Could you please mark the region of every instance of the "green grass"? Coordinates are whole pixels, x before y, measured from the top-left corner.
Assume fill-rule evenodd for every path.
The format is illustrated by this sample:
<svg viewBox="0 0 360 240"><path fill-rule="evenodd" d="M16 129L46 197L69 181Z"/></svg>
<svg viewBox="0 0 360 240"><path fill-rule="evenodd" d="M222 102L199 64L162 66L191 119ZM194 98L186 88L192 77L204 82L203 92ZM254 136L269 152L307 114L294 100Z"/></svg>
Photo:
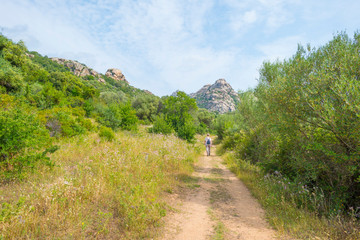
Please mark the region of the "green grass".
<svg viewBox="0 0 360 240"><path fill-rule="evenodd" d="M218 221L215 226L214 229L215 233L212 237L211 239L214 240L222 240L224 239L225 231L226 230L224 224L222 222Z"/></svg>
<svg viewBox="0 0 360 240"><path fill-rule="evenodd" d="M76 137L59 142L60 149L51 156L56 165L52 170L44 166L38 169L28 177L26 181L9 183L0 186L0 239L86 239L90 238L111 239L136 239L151 238L156 235L156 228L160 226L162 217L166 215L167 206L164 197L180 184L179 176L185 176L191 173L193 169L193 163L198 153L197 148L173 136L152 135L144 133L138 134L124 133L120 132L116 134L113 141L107 141L101 138L96 134ZM195 180L188 178L190 182Z"/></svg>
<svg viewBox="0 0 360 240"><path fill-rule="evenodd" d="M354 218L344 217L339 215L329 218L320 217L314 212L307 210L306 207L300 208L297 206L296 202L288 198L287 192L280 189L278 184L273 181L265 181L263 175L258 167L253 165L246 161L235 159L233 155L225 153L224 158L228 167L242 180L252 193L259 201L266 211L266 215L269 222L280 234L292 237L298 239L336 239L353 240L360 239L360 226L359 221Z"/></svg>
<svg viewBox="0 0 360 240"><path fill-rule="evenodd" d="M212 209L208 209L207 212L212 220L216 223L215 224L213 227L213 234L212 234L210 239L213 240L221 240L225 239L225 237L227 230L224 224L219 220L218 219Z"/></svg>

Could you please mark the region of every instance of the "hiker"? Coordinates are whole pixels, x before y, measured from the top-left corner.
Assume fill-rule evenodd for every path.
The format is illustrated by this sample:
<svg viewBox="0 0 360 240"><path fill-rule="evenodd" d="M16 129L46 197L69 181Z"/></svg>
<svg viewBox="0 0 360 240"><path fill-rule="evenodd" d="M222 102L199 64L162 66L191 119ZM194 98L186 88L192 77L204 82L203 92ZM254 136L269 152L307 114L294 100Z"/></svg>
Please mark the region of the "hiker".
<svg viewBox="0 0 360 240"><path fill-rule="evenodd" d="M205 144L206 148L207 156L210 156L210 149L212 142L212 141L209 134L207 134L207 137L205 139Z"/></svg>

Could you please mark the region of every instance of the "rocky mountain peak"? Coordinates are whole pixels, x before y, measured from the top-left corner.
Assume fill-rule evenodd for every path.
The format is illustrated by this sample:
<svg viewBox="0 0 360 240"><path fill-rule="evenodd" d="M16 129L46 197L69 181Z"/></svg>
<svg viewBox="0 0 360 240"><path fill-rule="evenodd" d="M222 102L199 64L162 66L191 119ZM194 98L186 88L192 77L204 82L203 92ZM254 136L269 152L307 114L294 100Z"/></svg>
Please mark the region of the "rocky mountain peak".
<svg viewBox="0 0 360 240"><path fill-rule="evenodd" d="M229 83L227 83L225 79L218 79L213 85L209 84L204 86L198 91L195 93L189 95L194 98L195 98L199 107L207 109L214 112L224 113L228 112L235 111L236 105L240 100L238 94L234 90Z"/></svg>
<svg viewBox="0 0 360 240"><path fill-rule="evenodd" d="M225 79L220 79L216 80L214 85L229 85L226 81Z"/></svg>
<svg viewBox="0 0 360 240"><path fill-rule="evenodd" d="M229 83L227 83L225 79L218 79L214 84L209 87L212 89L226 89L226 91L234 91Z"/></svg>

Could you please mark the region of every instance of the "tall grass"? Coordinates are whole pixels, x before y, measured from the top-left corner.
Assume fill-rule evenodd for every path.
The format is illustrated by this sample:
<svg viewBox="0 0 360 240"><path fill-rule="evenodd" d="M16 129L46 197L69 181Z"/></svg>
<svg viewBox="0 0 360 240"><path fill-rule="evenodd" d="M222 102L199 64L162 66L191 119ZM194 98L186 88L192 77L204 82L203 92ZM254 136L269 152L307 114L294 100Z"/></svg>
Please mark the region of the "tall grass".
<svg viewBox="0 0 360 240"><path fill-rule="evenodd" d="M198 153L194 147L173 136L168 136L145 134L134 135L130 133L117 133L114 141L106 141L95 134L87 136L80 136L59 142L61 148L51 156L57 165L51 170L46 167L40 168L25 181L0 186L0 239L98 239L137 239L153 237L155 228L159 225L161 219L166 213L166 204L162 197L165 191L170 192L177 184L176 176L180 174L189 174L192 170L192 164Z"/></svg>
<svg viewBox="0 0 360 240"><path fill-rule="evenodd" d="M290 236L299 239L346 239L350 240L360 239L360 222L355 218L359 217L355 209L349 209L351 216L334 210L333 215L326 217L321 215L321 208L328 208L329 206L320 189L309 189L300 183L292 182L282 176L277 172L271 175L267 175L263 174L260 168L246 161L240 159L236 159L233 154L228 153L224 155L224 159L230 169L243 181L265 209L267 218L270 224L282 234Z"/></svg>

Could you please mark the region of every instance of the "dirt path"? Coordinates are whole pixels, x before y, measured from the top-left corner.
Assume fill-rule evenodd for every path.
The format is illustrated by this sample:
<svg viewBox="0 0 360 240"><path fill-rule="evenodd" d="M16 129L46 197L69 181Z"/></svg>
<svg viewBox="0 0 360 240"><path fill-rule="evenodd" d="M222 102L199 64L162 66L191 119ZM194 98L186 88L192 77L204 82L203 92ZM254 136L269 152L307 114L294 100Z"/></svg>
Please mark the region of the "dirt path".
<svg viewBox="0 0 360 240"><path fill-rule="evenodd" d="M193 176L189 177L183 179L187 186L186 190L175 198L175 211L166 217L166 224L161 239L183 240L222 239L259 239L264 240L271 239L275 239L275 233L268 225L264 219L264 212L241 181L223 165L220 157L214 156L207 156L205 154L200 158Z"/></svg>

